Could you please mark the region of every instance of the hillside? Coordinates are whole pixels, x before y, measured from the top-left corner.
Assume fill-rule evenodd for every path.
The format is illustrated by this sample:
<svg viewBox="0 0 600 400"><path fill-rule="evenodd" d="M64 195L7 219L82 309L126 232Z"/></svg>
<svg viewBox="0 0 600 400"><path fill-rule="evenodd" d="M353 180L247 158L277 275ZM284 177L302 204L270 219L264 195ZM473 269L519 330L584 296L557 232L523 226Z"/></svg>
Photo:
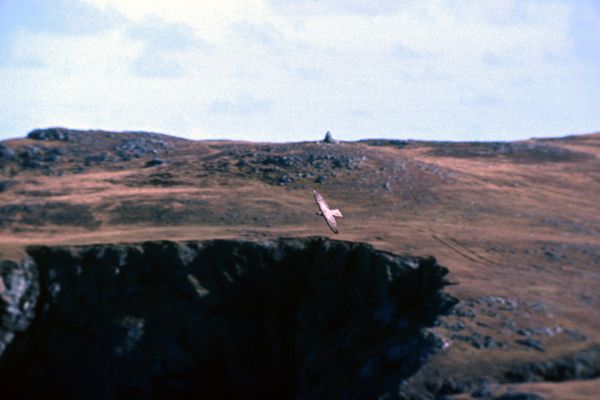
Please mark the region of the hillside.
<svg viewBox="0 0 600 400"><path fill-rule="evenodd" d="M510 142L429 142L406 140L366 140L354 142L257 143L221 141L194 141L146 132L75 131L59 127L33 131L25 138L0 142L0 260L23 260L31 246L63 247L170 240L175 242L231 239L262 243L287 238L329 237L335 240L366 243L381 251L413 257L433 257L449 271L444 292L459 302L428 329L444 344L410 375L389 384L389 395L410 398L447 395L451 398L497 398L515 392L539 393L540 398L593 398L600 389L600 171L600 134ZM335 236L315 213L312 185L317 185L332 207L341 209L345 217L339 221L340 234Z"/></svg>

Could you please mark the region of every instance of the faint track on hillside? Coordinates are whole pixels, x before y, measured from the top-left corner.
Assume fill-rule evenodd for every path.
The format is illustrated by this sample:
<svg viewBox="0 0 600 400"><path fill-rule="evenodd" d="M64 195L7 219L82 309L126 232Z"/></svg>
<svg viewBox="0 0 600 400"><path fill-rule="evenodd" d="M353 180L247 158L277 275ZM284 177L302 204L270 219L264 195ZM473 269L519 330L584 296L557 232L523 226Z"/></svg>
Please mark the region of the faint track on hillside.
<svg viewBox="0 0 600 400"><path fill-rule="evenodd" d="M435 234L431 234L432 238L433 238L440 243L445 246L452 250L463 257L471 261L475 262L479 262L483 261L487 263L494 264L494 261L482 256L476 252L468 248L464 245L453 238L449 237L447 241L442 239ZM449 241L453 242L454 244L449 243Z"/></svg>
<svg viewBox="0 0 600 400"><path fill-rule="evenodd" d="M483 256L475 251L469 248L465 245L454 238L449 236L449 240L456 244L456 245L461 247L466 251L473 255L473 256L477 257L482 260L491 264L495 263L495 261Z"/></svg>

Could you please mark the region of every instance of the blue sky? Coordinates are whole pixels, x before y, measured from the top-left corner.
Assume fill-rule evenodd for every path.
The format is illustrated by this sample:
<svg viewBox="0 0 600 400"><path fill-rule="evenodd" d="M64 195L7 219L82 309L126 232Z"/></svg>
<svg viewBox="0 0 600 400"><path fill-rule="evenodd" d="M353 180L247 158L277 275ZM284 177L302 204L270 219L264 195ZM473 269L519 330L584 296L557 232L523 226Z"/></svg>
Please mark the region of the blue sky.
<svg viewBox="0 0 600 400"><path fill-rule="evenodd" d="M328 129L337 138L347 140L377 137L452 140L508 140L600 131L600 0L409 0L401 1L303 0L223 0L191 2L187 0L0 0L0 139L20 136L37 127L60 126L85 129L146 130L199 139L223 138L259 141L319 140Z"/></svg>

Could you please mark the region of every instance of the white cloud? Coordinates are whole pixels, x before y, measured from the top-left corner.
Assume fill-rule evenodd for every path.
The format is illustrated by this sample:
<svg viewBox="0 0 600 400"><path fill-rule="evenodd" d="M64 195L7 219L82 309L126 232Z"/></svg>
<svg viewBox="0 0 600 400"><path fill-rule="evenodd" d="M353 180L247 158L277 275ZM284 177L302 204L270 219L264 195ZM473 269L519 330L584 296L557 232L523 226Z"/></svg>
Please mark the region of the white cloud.
<svg viewBox="0 0 600 400"><path fill-rule="evenodd" d="M268 111L272 106L272 100L261 98L257 98L251 95L246 94L232 99L217 99L209 103L208 112L216 114L237 115L261 113Z"/></svg>
<svg viewBox="0 0 600 400"><path fill-rule="evenodd" d="M303 16L310 15L367 15L365 16L388 14L396 12L406 3L410 1L386 0L331 0L327 1L317 0L306 0L302 1L290 0L269 0L268 5L278 12L288 15L299 15Z"/></svg>
<svg viewBox="0 0 600 400"><path fill-rule="evenodd" d="M80 0L58 0L52 3L41 0L6 0L0 3L0 67L13 68L39 68L45 66L34 53L36 49L24 40L30 33L37 33L56 36L91 36L108 30L123 22L123 17L112 8L108 7L103 11Z"/></svg>
<svg viewBox="0 0 600 400"><path fill-rule="evenodd" d="M43 0L5 0L5 4L2 4L3 23L36 32L43 32L61 35L91 35L108 30L125 20L123 16L110 6L100 9L82 0L58 0L51 2Z"/></svg>
<svg viewBox="0 0 600 400"><path fill-rule="evenodd" d="M132 23L127 29L127 35L134 39L139 40L143 42L153 49L168 50L175 50L195 48L201 48L206 46L203 40L197 37L193 28L182 22L175 22L167 23L160 18L155 16L147 16L139 23Z"/></svg>
<svg viewBox="0 0 600 400"><path fill-rule="evenodd" d="M185 57L182 57L183 53L198 50L206 50L209 46L197 36L193 28L182 22L176 22L168 23L155 16L144 17L140 23L132 23L126 30L127 36L143 44L142 51L132 62L131 67L132 72L143 77L178 77L184 75L186 71L183 61Z"/></svg>
<svg viewBox="0 0 600 400"><path fill-rule="evenodd" d="M126 1L116 0L85 0L91 4L105 8L112 7L132 20L139 22L149 16L158 16L166 22L182 22L194 28L199 36L210 42L218 43L224 40L232 23L241 20L259 21L264 19L264 14L267 10L261 0L204 0L200 2L191 2L187 0L172 0L168 1L154 0L130 0Z"/></svg>
<svg viewBox="0 0 600 400"><path fill-rule="evenodd" d="M581 9L569 1L517 0L366 2L340 0L319 2L217 0L211 1L86 0L87 10L104 17L100 28L86 31L84 18L63 32L22 28L30 16L23 14L20 24L0 27L0 39L12 45L12 64L0 63L0 106L11 121L1 128L22 132L45 124L120 129L143 129L170 133L267 140L306 139L320 137L327 129L343 139L376 136L448 137L479 138L486 132L495 136L597 130L600 83L600 58L595 56L594 17L582 18ZM574 35L584 22L585 47ZM48 16L40 15L43 27ZM29 63L36 68L22 68Z"/></svg>

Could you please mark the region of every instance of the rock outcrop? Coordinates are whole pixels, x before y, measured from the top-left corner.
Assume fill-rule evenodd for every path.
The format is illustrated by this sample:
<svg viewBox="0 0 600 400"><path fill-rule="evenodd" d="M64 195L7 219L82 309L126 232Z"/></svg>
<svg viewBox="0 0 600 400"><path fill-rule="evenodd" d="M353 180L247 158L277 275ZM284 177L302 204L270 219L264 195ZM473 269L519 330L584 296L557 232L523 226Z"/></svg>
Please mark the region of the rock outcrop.
<svg viewBox="0 0 600 400"><path fill-rule="evenodd" d="M71 130L66 128L58 127L52 127L54 128L36 129L28 133L27 138L35 140L48 141L70 141L70 136Z"/></svg>
<svg viewBox="0 0 600 400"><path fill-rule="evenodd" d="M168 397L237 398L370 398L397 391L402 381L415 372L431 352L444 344L426 329L456 301L442 292L447 271L432 258L405 257L379 251L366 244L309 238L261 242L222 240L199 242L155 242L75 247L32 247L27 250L33 262L26 265L2 263L0 293L6 304L2 309L2 334L15 336L0 358L0 382L3 394L12 393L11 398L37 398L49 394L61 398L164 398ZM35 302L35 317L31 323L30 309ZM36 292L39 273L39 298Z"/></svg>

